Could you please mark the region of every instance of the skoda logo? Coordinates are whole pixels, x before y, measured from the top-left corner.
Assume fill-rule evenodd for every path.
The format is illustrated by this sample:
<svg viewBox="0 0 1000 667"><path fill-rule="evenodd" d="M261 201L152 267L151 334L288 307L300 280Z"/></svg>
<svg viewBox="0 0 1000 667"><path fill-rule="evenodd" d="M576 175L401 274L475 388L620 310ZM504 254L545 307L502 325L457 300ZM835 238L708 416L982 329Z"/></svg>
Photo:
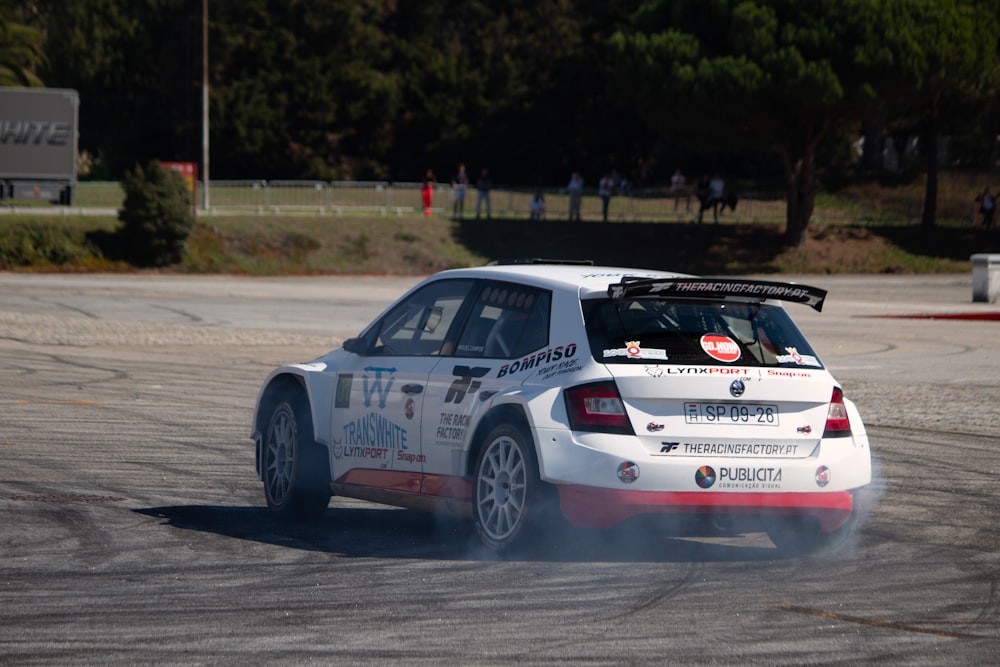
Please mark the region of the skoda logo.
<svg viewBox="0 0 1000 667"><path fill-rule="evenodd" d="M738 397L742 396L745 390L745 386L743 380L734 380L731 384L729 389L732 396L734 397Z"/></svg>

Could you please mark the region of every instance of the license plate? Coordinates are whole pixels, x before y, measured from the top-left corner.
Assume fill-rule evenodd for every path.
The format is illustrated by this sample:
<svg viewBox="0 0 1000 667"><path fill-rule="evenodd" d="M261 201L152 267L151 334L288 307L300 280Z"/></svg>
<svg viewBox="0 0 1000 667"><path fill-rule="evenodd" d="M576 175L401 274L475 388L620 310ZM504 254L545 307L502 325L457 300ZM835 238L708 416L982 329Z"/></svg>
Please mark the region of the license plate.
<svg viewBox="0 0 1000 667"><path fill-rule="evenodd" d="M777 405L769 404L739 403L717 403L687 402L685 406L685 422L689 424L713 424L775 426L779 426L779 413Z"/></svg>

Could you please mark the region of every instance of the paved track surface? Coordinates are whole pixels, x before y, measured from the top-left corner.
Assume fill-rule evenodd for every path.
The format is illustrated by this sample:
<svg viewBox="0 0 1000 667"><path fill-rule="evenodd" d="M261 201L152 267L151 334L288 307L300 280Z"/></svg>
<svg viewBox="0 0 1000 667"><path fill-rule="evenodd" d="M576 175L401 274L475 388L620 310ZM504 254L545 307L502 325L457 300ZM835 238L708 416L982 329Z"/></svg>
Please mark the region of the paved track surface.
<svg viewBox="0 0 1000 667"><path fill-rule="evenodd" d="M254 396L266 372L279 362L311 359L359 329L414 279L362 278L267 279L0 274L0 664L350 664L425 665L850 664L953 665L996 664L1000 643L1000 322L881 318L877 315L997 311L997 305L972 304L970 276L800 277L831 292L824 314L790 304L794 316L867 419L877 463L865 524L852 551L838 558L782 558L763 534L738 534L727 538L667 537L637 526L599 534L569 532L517 559L499 560L478 549L467 524L370 504L335 499L320 523L304 527L279 523L266 512L247 434Z"/></svg>

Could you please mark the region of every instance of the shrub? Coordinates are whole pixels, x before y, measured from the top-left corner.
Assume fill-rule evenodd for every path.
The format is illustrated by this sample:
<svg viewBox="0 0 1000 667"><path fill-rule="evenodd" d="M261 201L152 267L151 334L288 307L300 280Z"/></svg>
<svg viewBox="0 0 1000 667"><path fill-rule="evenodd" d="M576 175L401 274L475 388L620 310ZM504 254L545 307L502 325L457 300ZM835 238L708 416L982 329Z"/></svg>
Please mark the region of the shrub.
<svg viewBox="0 0 1000 667"><path fill-rule="evenodd" d="M74 266L100 260L100 254L82 238L82 233L43 221L31 222L0 227L0 270L26 267Z"/></svg>
<svg viewBox="0 0 1000 667"><path fill-rule="evenodd" d="M139 165L125 175L122 185L125 192L125 200L118 217L122 224L119 233L126 258L134 264L141 266L165 266L179 262L184 255L186 242L195 224L191 195L181 175L165 168L158 161L152 161L144 169Z"/></svg>

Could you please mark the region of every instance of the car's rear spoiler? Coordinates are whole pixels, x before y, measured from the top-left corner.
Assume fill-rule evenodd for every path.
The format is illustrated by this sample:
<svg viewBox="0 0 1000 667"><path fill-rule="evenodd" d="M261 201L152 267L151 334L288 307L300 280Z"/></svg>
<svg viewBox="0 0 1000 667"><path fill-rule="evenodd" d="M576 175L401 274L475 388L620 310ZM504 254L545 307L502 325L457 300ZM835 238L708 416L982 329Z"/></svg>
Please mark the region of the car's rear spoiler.
<svg viewBox="0 0 1000 667"><path fill-rule="evenodd" d="M756 300L775 299L805 304L820 312L828 291L808 285L746 279L704 278L637 278L623 277L620 283L609 284L608 296L615 299L630 296L664 295L673 297L698 298L748 297Z"/></svg>

